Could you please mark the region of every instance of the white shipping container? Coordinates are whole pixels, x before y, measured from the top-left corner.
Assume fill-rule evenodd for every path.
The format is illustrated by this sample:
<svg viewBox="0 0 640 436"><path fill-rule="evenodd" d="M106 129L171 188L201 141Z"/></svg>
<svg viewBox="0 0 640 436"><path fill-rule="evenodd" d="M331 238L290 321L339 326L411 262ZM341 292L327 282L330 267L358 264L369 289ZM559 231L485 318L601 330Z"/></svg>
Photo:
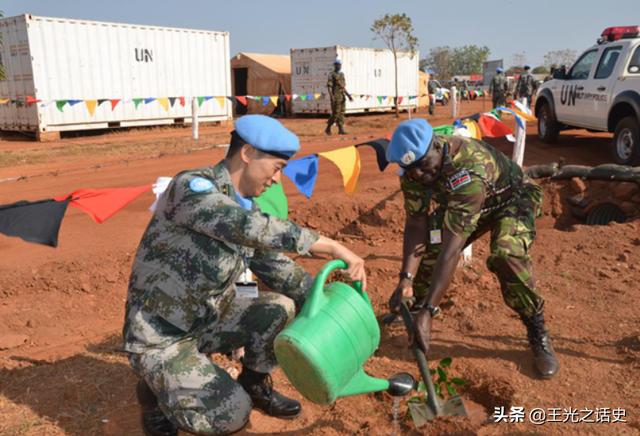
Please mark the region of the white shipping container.
<svg viewBox="0 0 640 436"><path fill-rule="evenodd" d="M23 15L0 19L0 32L2 36L1 61L6 71L6 80L0 82L0 98L19 99L18 104L0 105L0 129L35 132L44 137L46 132L128 126L191 123L191 99L195 97L231 95L229 44L229 32L221 32L42 17ZM227 98L220 104L215 98L202 103L198 113L199 121L218 121L231 119L233 110ZM167 110L157 101L142 102L136 107L132 99L143 98L147 99L184 97L184 107L178 98ZM109 101L99 105L92 116L84 100L100 100L104 99L122 99L113 110ZM75 105L67 104L59 111L55 100L83 100ZM21 104L27 96L33 96L42 102L30 105Z"/></svg>
<svg viewBox="0 0 640 436"><path fill-rule="evenodd" d="M346 100L346 112L351 113L375 111L389 111L394 109L393 98L396 94L395 90L394 61L392 52L387 49L358 48L339 46L321 48L291 49L292 94L323 93L322 98L303 101L299 99L292 100L292 109L294 113L331 113L330 100L327 87L327 81L335 60L340 58L345 78L347 91L353 95L364 95L373 97L354 97L354 101ZM411 100L407 97L418 97L419 81L419 52L412 53L398 53L398 96L404 97L399 106L403 108L411 107L416 108L418 104L417 98ZM388 97L380 102L377 96Z"/></svg>

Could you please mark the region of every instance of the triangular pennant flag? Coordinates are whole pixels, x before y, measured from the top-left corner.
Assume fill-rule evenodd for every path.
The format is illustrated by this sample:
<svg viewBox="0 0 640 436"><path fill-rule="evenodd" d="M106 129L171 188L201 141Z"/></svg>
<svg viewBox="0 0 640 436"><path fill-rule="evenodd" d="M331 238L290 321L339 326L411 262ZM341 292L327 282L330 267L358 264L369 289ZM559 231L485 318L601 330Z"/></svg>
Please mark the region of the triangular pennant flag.
<svg viewBox="0 0 640 436"><path fill-rule="evenodd" d="M97 103L97 100L85 100L85 104L90 115L92 116L94 115Z"/></svg>
<svg viewBox="0 0 640 436"><path fill-rule="evenodd" d="M169 99L166 97L159 97L161 98L157 98L157 100L158 102L165 111L168 112L169 108Z"/></svg>
<svg viewBox="0 0 640 436"><path fill-rule="evenodd" d="M225 104L225 97L223 96L216 96L215 99L218 104L220 108L224 108Z"/></svg>
<svg viewBox="0 0 640 436"><path fill-rule="evenodd" d="M132 100L134 104L135 108L136 110L141 103L142 103L143 99L141 98L133 98Z"/></svg>
<svg viewBox="0 0 640 436"><path fill-rule="evenodd" d="M478 139L482 139L482 134L480 129L478 125L475 121L468 119L466 119L463 123L469 131L470 133L472 138Z"/></svg>
<svg viewBox="0 0 640 436"><path fill-rule="evenodd" d="M379 96L377 97L378 101L378 104L382 104L383 99L385 99L385 97L383 96Z"/></svg>
<svg viewBox="0 0 640 436"><path fill-rule="evenodd" d="M513 110L503 107L497 107L496 109L510 114L514 116L515 119L517 124L521 129L525 128L524 120Z"/></svg>
<svg viewBox="0 0 640 436"><path fill-rule="evenodd" d="M26 96L25 101L28 106L29 106L36 103L41 102L41 100L36 98L32 96Z"/></svg>
<svg viewBox="0 0 640 436"><path fill-rule="evenodd" d="M318 155L326 158L333 162L339 169L342 175L346 193L351 195L355 192L361 167L360 157L357 149L353 146L346 147L327 152L318 153Z"/></svg>
<svg viewBox="0 0 640 436"><path fill-rule="evenodd" d="M316 100L320 98L322 94L320 93L314 93L314 95L313 96L315 100Z"/></svg>
<svg viewBox="0 0 640 436"><path fill-rule="evenodd" d="M107 99L98 99L97 102L97 106L100 107L100 105L101 105L106 102L110 100Z"/></svg>
<svg viewBox="0 0 640 436"><path fill-rule="evenodd" d="M515 108L521 112L531 115L531 111L530 108L525 105L521 102L516 100L513 101L511 101L511 104L516 107Z"/></svg>
<svg viewBox="0 0 640 436"><path fill-rule="evenodd" d="M397 96L397 105L399 106L401 105L403 100L403 96L399 96L398 98Z"/></svg>
<svg viewBox="0 0 640 436"><path fill-rule="evenodd" d="M270 96L269 98L271 102L274 106L277 106L278 104L278 96Z"/></svg>
<svg viewBox="0 0 640 436"><path fill-rule="evenodd" d="M121 100L119 99L111 99L110 101L111 105L111 109L114 110L115 108Z"/></svg>
<svg viewBox="0 0 640 436"><path fill-rule="evenodd" d="M174 105L177 99L176 97L168 97L170 107L173 108Z"/></svg>
<svg viewBox="0 0 640 436"><path fill-rule="evenodd" d="M292 100L295 100L299 98L299 95L297 94L292 94Z"/></svg>
<svg viewBox="0 0 640 436"><path fill-rule="evenodd" d="M289 94L285 94L285 99L287 102L291 101L292 96Z"/></svg>
<svg viewBox="0 0 640 436"><path fill-rule="evenodd" d="M389 163L386 158L386 150L391 139L384 138L380 138L356 145L354 146L358 148L364 146L370 146L375 150L377 163L379 168L381 172L385 170Z"/></svg>
<svg viewBox="0 0 640 436"><path fill-rule="evenodd" d="M255 203L263 213L273 216L283 220L288 220L288 202L281 183L274 183L268 188L258 197L254 198Z"/></svg>
<svg viewBox="0 0 640 436"><path fill-rule="evenodd" d="M311 100L309 101L313 100L313 95L312 93L308 93L306 97L307 97L307 100Z"/></svg>
<svg viewBox="0 0 640 436"><path fill-rule="evenodd" d="M8 98L4 98L0 99L0 104L8 104L11 100Z"/></svg>
<svg viewBox="0 0 640 436"><path fill-rule="evenodd" d="M73 100L68 100L69 105L72 106L73 106L82 102L83 102L83 100L77 99L71 99Z"/></svg>
<svg viewBox="0 0 640 436"><path fill-rule="evenodd" d="M203 103L205 101L205 97L201 96L199 96L198 98L197 96L197 102L199 108Z"/></svg>
<svg viewBox="0 0 640 436"><path fill-rule="evenodd" d="M21 201L13 204L0 206L0 233L10 236L19 237L28 242L33 242L56 247L58 243L58 235L60 226L69 202L68 198L60 201L49 199L35 202Z"/></svg>
<svg viewBox="0 0 640 436"><path fill-rule="evenodd" d="M243 105L243 106L247 106L248 102L247 101L247 97L245 96L236 96L237 101Z"/></svg>
<svg viewBox="0 0 640 436"><path fill-rule="evenodd" d="M433 128L433 132L437 134L442 135L448 136L453 135L454 131L454 127L451 125L444 125L442 126L438 126Z"/></svg>
<svg viewBox="0 0 640 436"><path fill-rule="evenodd" d="M58 110L62 112L63 111L63 107L69 102L66 100L56 100L56 106Z"/></svg>
<svg viewBox="0 0 640 436"><path fill-rule="evenodd" d="M262 96L261 98L262 102L262 106L264 106L268 105L270 100L268 96Z"/></svg>
<svg viewBox="0 0 640 436"><path fill-rule="evenodd" d="M301 94L303 95L299 95L299 99L302 101L306 101L307 99L307 95L305 94Z"/></svg>
<svg viewBox="0 0 640 436"><path fill-rule="evenodd" d="M136 187L116 188L94 189L79 189L68 195L56 198L58 200L65 198L71 197L71 205L79 208L91 216L93 220L98 223L102 223L143 193L150 191L152 185L149 184Z"/></svg>
<svg viewBox="0 0 640 436"><path fill-rule="evenodd" d="M308 198L312 196L318 174L318 165L319 163L317 155L311 155L295 160L289 161L283 170L284 175L288 177L294 184L299 191Z"/></svg>
<svg viewBox="0 0 640 436"><path fill-rule="evenodd" d="M179 96L181 97L178 97L179 102L182 107L186 106L185 105L185 97L183 96Z"/></svg>
<svg viewBox="0 0 640 436"><path fill-rule="evenodd" d="M156 98L150 97L146 98L144 98L144 103L147 104L148 104L156 100Z"/></svg>
<svg viewBox="0 0 640 436"><path fill-rule="evenodd" d="M508 135L513 133L511 129L501 121L492 116L485 114L480 115L479 123L478 123L482 131L483 136L492 137L500 137Z"/></svg>

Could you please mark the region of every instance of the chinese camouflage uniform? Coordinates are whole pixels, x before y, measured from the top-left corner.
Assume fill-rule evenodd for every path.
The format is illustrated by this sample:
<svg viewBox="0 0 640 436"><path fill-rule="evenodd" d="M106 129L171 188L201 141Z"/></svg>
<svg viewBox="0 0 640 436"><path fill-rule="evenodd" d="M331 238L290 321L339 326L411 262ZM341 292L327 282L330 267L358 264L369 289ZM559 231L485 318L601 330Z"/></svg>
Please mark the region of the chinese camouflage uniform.
<svg viewBox="0 0 640 436"><path fill-rule="evenodd" d="M516 87L516 94L517 98L526 98L529 106L531 105L531 100L537 86L535 79L529 72L521 74L519 78Z"/></svg>
<svg viewBox="0 0 640 436"><path fill-rule="evenodd" d="M429 114L433 114L435 110L436 100L437 86L435 82L436 81L430 80L428 82L429 104Z"/></svg>
<svg viewBox="0 0 640 436"><path fill-rule="evenodd" d="M346 107L345 91L346 85L345 77L343 72L332 71L329 75L327 85L332 96L331 111L331 116L328 122L328 127L336 123L339 128L342 129L344 124L344 118Z"/></svg>
<svg viewBox="0 0 640 436"><path fill-rule="evenodd" d="M266 374L274 368L273 340L304 301L313 279L280 251L306 253L318 237L314 232L253 210L242 209L235 200L235 192L226 167L221 163L213 167L182 172L176 176L161 199L144 234L133 265L128 294L123 334L125 347L135 372L146 382L158 398L159 405L166 416L181 428L199 433L224 433L236 431L246 425L252 406L251 399L238 383L208 358L207 353L224 353L245 346L244 367ZM235 281L246 265L269 287L280 293L263 292L255 299L235 296ZM205 192L194 192L189 183L197 177L209 180L213 187Z"/></svg>
<svg viewBox="0 0 640 436"><path fill-rule="evenodd" d="M489 91L492 95L492 103L494 108L506 105L506 96L508 89L508 83L506 78L501 74L496 74L493 78L489 87Z"/></svg>
<svg viewBox="0 0 640 436"><path fill-rule="evenodd" d="M469 138L435 137L439 141L445 144L445 154L441 175L431 187L401 176L401 184L407 214L428 214L431 198L437 203L438 207L428 215L428 232L439 231L444 228L465 239L467 245L486 232L491 231L491 253L487 261L488 269L496 274L500 282L503 298L507 305L523 316L532 316L541 310L544 300L536 293L532 270L530 249L535 237L535 218L541 214L542 189L523 176L520 167L487 143ZM417 296L425 296L430 285L435 264L441 249L441 243L431 243L430 239L413 284L414 291ZM463 143L455 155L448 155L448 141L458 140Z"/></svg>

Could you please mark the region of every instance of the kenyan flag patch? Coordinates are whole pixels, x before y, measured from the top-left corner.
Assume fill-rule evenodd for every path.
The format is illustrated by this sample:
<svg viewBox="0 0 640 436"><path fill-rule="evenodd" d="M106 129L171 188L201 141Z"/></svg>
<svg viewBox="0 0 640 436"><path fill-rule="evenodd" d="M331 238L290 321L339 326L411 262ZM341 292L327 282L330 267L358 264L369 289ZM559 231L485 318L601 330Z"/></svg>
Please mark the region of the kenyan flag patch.
<svg viewBox="0 0 640 436"><path fill-rule="evenodd" d="M471 176L467 170L463 170L458 172L449 178L448 182L451 189L455 190L471 182Z"/></svg>

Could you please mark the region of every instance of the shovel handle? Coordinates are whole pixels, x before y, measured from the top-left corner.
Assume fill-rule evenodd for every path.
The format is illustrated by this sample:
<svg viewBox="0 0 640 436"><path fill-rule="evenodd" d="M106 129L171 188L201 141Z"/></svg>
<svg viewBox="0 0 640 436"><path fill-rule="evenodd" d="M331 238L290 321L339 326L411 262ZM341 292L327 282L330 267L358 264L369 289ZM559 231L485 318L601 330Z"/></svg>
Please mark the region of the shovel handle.
<svg viewBox="0 0 640 436"><path fill-rule="evenodd" d="M434 387L425 353L420 349L414 339L412 346L413 351L423 380L427 391L427 402L429 406L433 411L436 416L440 416L441 412L436 397L435 389ZM412 316L406 302L402 302L400 309L401 314L409 335L414 335L414 325Z"/></svg>

